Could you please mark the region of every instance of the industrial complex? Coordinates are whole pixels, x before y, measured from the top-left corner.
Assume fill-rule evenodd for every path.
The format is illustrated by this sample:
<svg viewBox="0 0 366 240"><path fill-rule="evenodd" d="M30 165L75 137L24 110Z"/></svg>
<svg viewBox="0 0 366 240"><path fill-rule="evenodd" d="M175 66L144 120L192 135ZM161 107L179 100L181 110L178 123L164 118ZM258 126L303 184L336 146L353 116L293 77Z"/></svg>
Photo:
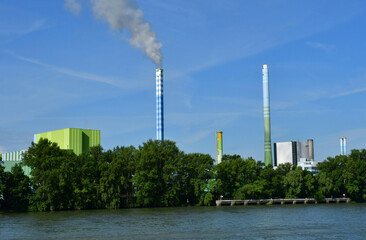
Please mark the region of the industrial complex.
<svg viewBox="0 0 366 240"><path fill-rule="evenodd" d="M268 64L264 64L262 68L263 94L264 131L264 162L266 166L272 165L276 168L280 164L288 163L299 166L314 173L316 172L316 166L317 162L314 159L314 144L312 139L308 139L307 142L292 141L284 142L277 142L273 144L274 152L272 156L270 109L269 76ZM41 139L47 139L58 144L61 149L67 149L71 150L77 155L88 152L90 147L100 145L100 130L94 130L75 128L66 128L58 130L35 134L34 141L36 143ZM163 85L163 69L159 67L156 71L156 140L164 140L164 108ZM2 153L2 160L6 171L10 171L11 167L22 161L22 157L26 150L18 150L20 151ZM223 131L216 131L216 164L222 163L223 158ZM346 137L341 137L340 141L341 155L347 155L346 142ZM29 175L30 169L24 167L24 171Z"/></svg>

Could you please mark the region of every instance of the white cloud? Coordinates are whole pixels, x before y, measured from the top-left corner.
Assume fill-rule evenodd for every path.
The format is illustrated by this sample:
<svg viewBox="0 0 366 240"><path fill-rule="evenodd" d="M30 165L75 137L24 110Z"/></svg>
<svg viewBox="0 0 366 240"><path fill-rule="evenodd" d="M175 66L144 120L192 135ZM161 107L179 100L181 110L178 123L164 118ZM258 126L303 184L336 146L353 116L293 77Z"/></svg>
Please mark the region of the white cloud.
<svg viewBox="0 0 366 240"><path fill-rule="evenodd" d="M2 51L11 55L15 58L24 62L32 63L33 64L44 67L50 70L64 74L70 76L80 78L86 80L98 82L124 89L135 89L140 88L138 89L149 87L144 84L138 81L134 81L124 80L113 78L102 76L90 73L82 72L73 70L44 63L36 59L29 58L17 55L11 52L7 51Z"/></svg>
<svg viewBox="0 0 366 240"><path fill-rule="evenodd" d="M189 144L197 142L206 137L210 134L213 133L213 130L204 130L202 131L201 131L195 134L191 137L182 141L182 143L189 143Z"/></svg>
<svg viewBox="0 0 366 240"><path fill-rule="evenodd" d="M65 0L65 9L76 15L80 13L81 9L81 5L79 1L75 0Z"/></svg>
<svg viewBox="0 0 366 240"><path fill-rule="evenodd" d="M308 41L310 42L306 42L307 45L313 48L320 49L328 53L329 53L336 48L335 47L334 45L326 44L318 42L312 42Z"/></svg>
<svg viewBox="0 0 366 240"><path fill-rule="evenodd" d="M39 19L31 23L32 24L25 27L21 27L17 26L17 27L10 25L11 24L4 26L4 27L0 32L0 36L22 36L34 32L45 29L47 28L46 23L47 22L43 19Z"/></svg>
<svg viewBox="0 0 366 240"><path fill-rule="evenodd" d="M332 97L333 98L341 97L350 95L358 93L365 92L366 90L366 88L358 88L348 91L343 92Z"/></svg>

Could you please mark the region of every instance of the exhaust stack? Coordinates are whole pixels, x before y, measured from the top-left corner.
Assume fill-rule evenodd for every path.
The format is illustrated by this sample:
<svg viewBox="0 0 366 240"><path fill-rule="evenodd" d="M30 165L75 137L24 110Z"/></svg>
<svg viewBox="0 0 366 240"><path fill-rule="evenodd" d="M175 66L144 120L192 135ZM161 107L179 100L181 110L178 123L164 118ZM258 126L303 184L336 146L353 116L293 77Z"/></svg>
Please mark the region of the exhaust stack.
<svg viewBox="0 0 366 240"><path fill-rule="evenodd" d="M270 111L269 88L268 71L268 67L265 63L262 70L263 76L263 94L264 114L264 162L266 166L273 164L272 161L272 155L271 140L270 119Z"/></svg>
<svg viewBox="0 0 366 240"><path fill-rule="evenodd" d="M156 70L156 136L157 140L164 140L164 116L163 97L163 69L159 68L157 69Z"/></svg>
<svg viewBox="0 0 366 240"><path fill-rule="evenodd" d="M308 156L309 158L314 160L314 146L313 139L309 139L307 140L308 150Z"/></svg>
<svg viewBox="0 0 366 240"><path fill-rule="evenodd" d="M222 133L224 132L220 131L217 131L216 134L216 164L220 164L222 162L223 152L223 148Z"/></svg>
<svg viewBox="0 0 366 240"><path fill-rule="evenodd" d="M342 137L341 139L340 137L340 143L341 155L347 155L347 145L346 141L347 143L347 139L346 137Z"/></svg>

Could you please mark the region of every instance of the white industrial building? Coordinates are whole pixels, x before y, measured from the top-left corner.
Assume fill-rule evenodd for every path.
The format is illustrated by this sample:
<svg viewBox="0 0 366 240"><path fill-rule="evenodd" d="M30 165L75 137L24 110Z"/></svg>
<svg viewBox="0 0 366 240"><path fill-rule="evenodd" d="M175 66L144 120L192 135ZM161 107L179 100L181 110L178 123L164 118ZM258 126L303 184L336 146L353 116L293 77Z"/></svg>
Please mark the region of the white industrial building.
<svg viewBox="0 0 366 240"><path fill-rule="evenodd" d="M314 153L313 140L308 138L307 142L292 141L288 142L282 142L274 143L274 168L281 164L288 163L302 167L305 170L315 173L317 172L316 168L317 162L314 161Z"/></svg>

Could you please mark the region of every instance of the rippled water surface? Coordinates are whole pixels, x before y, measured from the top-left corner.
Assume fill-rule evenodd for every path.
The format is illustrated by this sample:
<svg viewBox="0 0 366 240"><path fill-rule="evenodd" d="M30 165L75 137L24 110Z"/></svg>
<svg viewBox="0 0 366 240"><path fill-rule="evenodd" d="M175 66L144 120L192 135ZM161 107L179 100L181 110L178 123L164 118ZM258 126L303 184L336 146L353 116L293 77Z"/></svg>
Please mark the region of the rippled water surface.
<svg viewBox="0 0 366 240"><path fill-rule="evenodd" d="M242 206L166 208L109 210L52 212L44 213L0 213L0 239L366 239L366 204L325 204L321 205L297 205L275 206Z"/></svg>

